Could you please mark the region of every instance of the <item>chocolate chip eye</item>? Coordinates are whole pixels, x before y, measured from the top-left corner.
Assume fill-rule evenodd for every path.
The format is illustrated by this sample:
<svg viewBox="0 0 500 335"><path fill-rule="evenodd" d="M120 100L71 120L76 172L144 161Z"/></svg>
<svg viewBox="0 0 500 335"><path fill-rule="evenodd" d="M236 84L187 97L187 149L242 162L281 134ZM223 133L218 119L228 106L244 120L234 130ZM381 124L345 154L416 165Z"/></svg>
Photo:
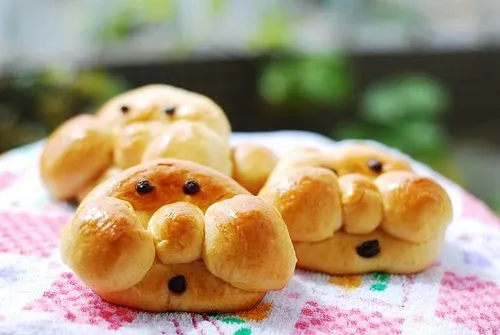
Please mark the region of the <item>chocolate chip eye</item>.
<svg viewBox="0 0 500 335"><path fill-rule="evenodd" d="M179 275L170 279L168 283L168 289L173 293L177 294L181 294L185 292L186 290L186 280L184 276L180 275Z"/></svg>
<svg viewBox="0 0 500 335"><path fill-rule="evenodd" d="M129 107L127 105L123 105L120 107L120 111L121 110L123 114L125 114L129 112Z"/></svg>
<svg viewBox="0 0 500 335"><path fill-rule="evenodd" d="M173 116L175 114L176 108L177 107L171 106L170 106L165 109L165 113L170 116Z"/></svg>
<svg viewBox="0 0 500 335"><path fill-rule="evenodd" d="M137 182L136 189L137 193L141 194L142 195L147 194L153 192L154 188L155 187L151 185L149 181L145 180L143 180L138 183Z"/></svg>
<svg viewBox="0 0 500 335"><path fill-rule="evenodd" d="M198 182L194 180L187 180L183 188L183 192L188 195L193 195L197 193L201 190L201 188Z"/></svg>
<svg viewBox="0 0 500 335"><path fill-rule="evenodd" d="M383 166L382 162L381 162L378 160L369 160L367 164L370 169L375 172L378 173L382 172Z"/></svg>
<svg viewBox="0 0 500 335"><path fill-rule="evenodd" d="M364 242L362 244L356 247L356 251L358 255L364 258L372 258L376 256L380 253L380 246L378 240L372 240Z"/></svg>

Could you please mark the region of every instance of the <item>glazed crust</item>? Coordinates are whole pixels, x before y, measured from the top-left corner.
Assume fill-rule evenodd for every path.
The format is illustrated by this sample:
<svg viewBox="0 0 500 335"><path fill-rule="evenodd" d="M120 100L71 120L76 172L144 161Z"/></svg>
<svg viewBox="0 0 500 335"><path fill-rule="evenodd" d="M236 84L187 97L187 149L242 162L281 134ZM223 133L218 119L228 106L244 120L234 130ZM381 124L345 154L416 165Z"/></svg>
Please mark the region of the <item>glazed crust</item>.
<svg viewBox="0 0 500 335"><path fill-rule="evenodd" d="M228 175L232 173L231 153L229 143L230 125L225 114L217 104L205 96L167 85L148 85L124 93L115 97L103 105L96 115L82 115L74 117L63 124L48 138L41 157L41 177L48 190L55 198L63 200L81 199L108 175L107 170L124 169L160 158L176 158L190 160L211 167Z"/></svg>
<svg viewBox="0 0 500 335"><path fill-rule="evenodd" d="M376 148L357 145L327 152L315 151L302 151L293 157L282 159L258 195L279 209L289 229L297 254L299 267L335 274L362 273L377 271L385 271L397 273L408 273L420 271L431 265L440 252L446 228L452 219L452 207L450 198L442 186L430 178L417 175L408 163Z"/></svg>
<svg viewBox="0 0 500 335"><path fill-rule="evenodd" d="M235 311L250 308L263 298L266 292L283 288L292 277L297 259L285 223L275 208L265 201L254 196L229 177L215 170L189 161L174 159L165 159L142 164L126 170L100 184L84 199L71 223L64 228L61 243L62 258L84 282L109 301L150 311Z"/></svg>

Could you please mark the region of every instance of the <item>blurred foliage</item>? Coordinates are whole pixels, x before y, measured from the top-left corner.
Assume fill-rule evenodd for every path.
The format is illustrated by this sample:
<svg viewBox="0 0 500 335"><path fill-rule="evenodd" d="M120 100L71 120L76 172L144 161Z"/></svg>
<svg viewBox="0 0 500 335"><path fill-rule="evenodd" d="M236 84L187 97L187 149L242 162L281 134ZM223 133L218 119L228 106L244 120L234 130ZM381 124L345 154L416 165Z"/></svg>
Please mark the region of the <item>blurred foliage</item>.
<svg viewBox="0 0 500 335"><path fill-rule="evenodd" d="M41 139L48 134L65 120L77 114L95 111L103 102L127 88L125 82L104 72L98 71L79 72L75 73L52 69L46 69L40 72L20 74L12 78L0 78L0 153L14 147Z"/></svg>
<svg viewBox="0 0 500 335"><path fill-rule="evenodd" d="M258 26L256 33L250 40L248 44L250 50L264 50L269 51L286 49L290 42L291 37L290 34L293 21L281 11L269 11L264 14Z"/></svg>
<svg viewBox="0 0 500 335"><path fill-rule="evenodd" d="M277 107L281 106L286 113L294 113L303 111L304 106L327 107L335 108L341 105L349 99L352 90L351 75L346 63L345 58L337 56L317 56L310 58L278 61L270 63L263 72L259 80L259 87L261 95L270 103Z"/></svg>
<svg viewBox="0 0 500 335"><path fill-rule="evenodd" d="M142 0L140 6L137 6L137 1L129 0L119 6L116 6L116 11L108 21L104 21L98 31L97 36L105 42L119 41L132 35L141 30L150 26L160 24L174 15L176 2L175 0ZM222 4L217 4L213 6L220 6Z"/></svg>
<svg viewBox="0 0 500 335"><path fill-rule="evenodd" d="M435 79L425 75L416 73L400 74L390 78L382 79L366 88L357 99L360 103L355 115L342 115L342 107L354 96L353 87L354 76L345 57L339 56L315 57L296 60L282 60L271 62L264 68L260 78L259 88L262 96L271 105L284 113L294 113L305 109L326 108L329 112L338 113L337 118L344 121L332 127L331 136L336 139L372 139L398 149L455 180L459 179L459 172L453 161L450 142L447 133L440 121L440 117L447 112L449 105L449 96L447 90Z"/></svg>

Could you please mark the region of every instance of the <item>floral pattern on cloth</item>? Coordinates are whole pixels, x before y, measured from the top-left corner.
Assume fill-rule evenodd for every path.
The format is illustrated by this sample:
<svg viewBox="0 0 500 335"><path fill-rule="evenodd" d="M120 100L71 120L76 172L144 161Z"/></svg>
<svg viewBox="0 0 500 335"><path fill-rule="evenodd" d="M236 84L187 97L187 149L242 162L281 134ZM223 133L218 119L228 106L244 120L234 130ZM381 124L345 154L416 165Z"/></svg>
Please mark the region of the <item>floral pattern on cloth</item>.
<svg viewBox="0 0 500 335"><path fill-rule="evenodd" d="M333 276L298 269L288 286L280 291L268 293L260 304L250 311L218 314L174 313L149 313L108 303L83 284L60 260L58 246L61 227L70 220L75 207L52 200L45 191L38 175L38 159L43 141L3 155L0 160L0 334L164 334L187 335L195 334L240 335L265 334L450 334L500 334L500 221L490 209L475 197L418 162L414 162L418 172L438 179L449 193L454 205L454 220L448 230L442 254L434 265L422 273L405 276L378 273L350 276ZM276 133L235 134L232 139L233 143L251 140L268 146L279 154L284 154L298 144L308 146L328 147L342 144L314 134L299 132L274 132Z"/></svg>

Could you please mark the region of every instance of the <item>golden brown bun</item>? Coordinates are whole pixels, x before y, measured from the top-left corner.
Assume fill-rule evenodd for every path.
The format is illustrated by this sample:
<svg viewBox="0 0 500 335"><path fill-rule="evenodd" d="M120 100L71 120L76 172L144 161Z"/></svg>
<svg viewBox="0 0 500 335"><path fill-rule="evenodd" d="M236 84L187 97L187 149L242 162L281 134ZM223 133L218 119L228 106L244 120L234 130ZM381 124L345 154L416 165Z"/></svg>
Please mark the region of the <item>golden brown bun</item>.
<svg viewBox="0 0 500 335"><path fill-rule="evenodd" d="M232 167L231 162L228 158L230 155L230 146L227 140L220 137L217 133L201 124L184 121L178 121L170 126L167 131L150 143L143 156L142 162L152 161L159 158L175 158L189 160L215 169L227 175L231 175Z"/></svg>
<svg viewBox="0 0 500 335"><path fill-rule="evenodd" d="M232 173L231 155L229 141L230 125L223 111L212 100L199 94L166 85L147 85L124 93L108 101L95 116L78 116L61 125L49 138L43 150L41 164L41 176L48 190L54 197L64 200L81 199L99 183L107 178L106 171L128 168L144 162L164 157L181 158L209 166L228 175Z"/></svg>
<svg viewBox="0 0 500 335"><path fill-rule="evenodd" d="M297 261L291 241L286 226L277 210L263 200L253 196L245 195L238 195L232 198L211 205L207 210L205 216L205 246L203 258L207 267L213 274L234 286L241 289L251 291L278 290L284 288L292 276L295 265ZM246 255L243 257L235 257L235 255Z"/></svg>
<svg viewBox="0 0 500 335"><path fill-rule="evenodd" d="M279 289L285 286L293 273L296 262L295 253L283 219L269 203L250 194L230 177L210 168L193 162L176 159L163 159L130 168L110 178L91 191L81 204L73 221L63 230L61 245L62 258L85 283L110 302L152 311L234 311L248 309L260 301L266 292Z"/></svg>
<svg viewBox="0 0 500 335"><path fill-rule="evenodd" d="M247 143L246 143L235 146L232 150L233 173L232 177L250 192L253 194L257 194L265 183L278 161L278 157L270 149L258 145Z"/></svg>
<svg viewBox="0 0 500 335"><path fill-rule="evenodd" d="M49 192L59 199L69 199L75 197L80 190L85 188L111 165L112 157L112 138L96 117L88 115L80 115L66 122L47 139L41 158L41 177Z"/></svg>
<svg viewBox="0 0 500 335"><path fill-rule="evenodd" d="M440 252L446 228L452 219L452 203L444 189L432 179L415 174L408 163L379 149L370 146L354 145L326 151L304 151L280 161L259 194L279 210L287 225L296 250L299 267L334 274L363 273L375 271L384 271L396 273L407 273L420 271L431 265Z"/></svg>
<svg viewBox="0 0 500 335"><path fill-rule="evenodd" d="M341 217L340 195L336 175L328 169L313 167L302 167L285 174L274 183L270 183L260 192L259 196L269 201L278 209L286 223L291 237L293 241L316 241L328 238L340 227L342 222Z"/></svg>

